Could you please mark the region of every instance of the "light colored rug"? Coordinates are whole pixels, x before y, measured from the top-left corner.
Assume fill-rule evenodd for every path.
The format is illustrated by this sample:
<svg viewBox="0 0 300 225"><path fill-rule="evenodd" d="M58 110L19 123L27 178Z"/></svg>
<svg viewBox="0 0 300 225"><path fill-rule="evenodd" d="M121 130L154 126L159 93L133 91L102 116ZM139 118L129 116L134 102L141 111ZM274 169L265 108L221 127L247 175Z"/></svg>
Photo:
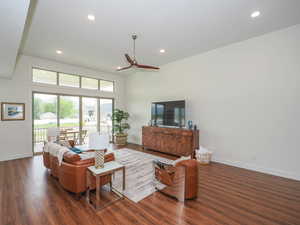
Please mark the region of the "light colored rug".
<svg viewBox="0 0 300 225"><path fill-rule="evenodd" d="M117 150L114 151L114 153L117 161L125 166L126 172L125 182L126 181L125 191L123 193L127 198L137 203L138 202L143 199L155 192L154 179L154 170L152 162L154 160L159 160L163 162L171 164L174 161L149 154L125 148ZM122 171L115 172L115 177L113 180L113 187L121 192L122 188Z"/></svg>

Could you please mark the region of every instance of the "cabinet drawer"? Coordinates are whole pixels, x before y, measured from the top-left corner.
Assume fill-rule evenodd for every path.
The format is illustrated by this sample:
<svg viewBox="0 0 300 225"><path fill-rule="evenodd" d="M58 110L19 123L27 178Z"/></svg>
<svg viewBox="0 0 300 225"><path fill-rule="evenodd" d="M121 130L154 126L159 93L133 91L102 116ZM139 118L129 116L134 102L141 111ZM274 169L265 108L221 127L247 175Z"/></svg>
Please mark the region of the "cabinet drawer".
<svg viewBox="0 0 300 225"><path fill-rule="evenodd" d="M172 128L150 127L143 127L142 132L143 138L142 136L143 145L148 148L154 150L179 156L185 156L193 154L196 146L193 139L198 140L199 135L199 131L189 130L177 128Z"/></svg>

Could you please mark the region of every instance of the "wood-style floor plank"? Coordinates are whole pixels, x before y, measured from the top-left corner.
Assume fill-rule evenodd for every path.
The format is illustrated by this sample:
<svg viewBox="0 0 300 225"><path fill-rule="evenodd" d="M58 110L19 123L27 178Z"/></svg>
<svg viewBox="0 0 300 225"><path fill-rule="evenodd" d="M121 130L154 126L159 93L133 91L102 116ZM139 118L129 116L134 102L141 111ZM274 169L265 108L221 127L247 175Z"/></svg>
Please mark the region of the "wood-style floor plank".
<svg viewBox="0 0 300 225"><path fill-rule="evenodd" d="M300 225L300 182L283 178L216 163L206 166L198 165L198 199L187 201L183 204L158 192L137 203L132 202L126 199L118 202L96 213L93 209L86 204L84 196L79 200L72 194L64 190L60 185L58 181L49 175L48 171L44 168L41 155L30 158L0 162L0 225L77 225L81 224L90 225L125 225L129 224L156 225L160 224L173 225L179 224L184 225L219 225L223 224L232 225ZM140 146L129 144L128 148L174 159L175 157L142 149ZM113 146L117 152L117 147Z"/></svg>

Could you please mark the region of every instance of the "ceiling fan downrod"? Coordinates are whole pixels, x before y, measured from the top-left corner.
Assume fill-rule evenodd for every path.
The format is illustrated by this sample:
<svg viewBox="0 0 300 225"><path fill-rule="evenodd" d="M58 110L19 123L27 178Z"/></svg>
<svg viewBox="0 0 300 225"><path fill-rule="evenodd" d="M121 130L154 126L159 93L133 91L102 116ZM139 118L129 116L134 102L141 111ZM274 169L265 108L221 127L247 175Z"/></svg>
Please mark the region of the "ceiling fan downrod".
<svg viewBox="0 0 300 225"><path fill-rule="evenodd" d="M133 48L134 61L136 64L136 57L135 46L135 42L137 38L137 35L135 34L133 34L132 37L134 43Z"/></svg>

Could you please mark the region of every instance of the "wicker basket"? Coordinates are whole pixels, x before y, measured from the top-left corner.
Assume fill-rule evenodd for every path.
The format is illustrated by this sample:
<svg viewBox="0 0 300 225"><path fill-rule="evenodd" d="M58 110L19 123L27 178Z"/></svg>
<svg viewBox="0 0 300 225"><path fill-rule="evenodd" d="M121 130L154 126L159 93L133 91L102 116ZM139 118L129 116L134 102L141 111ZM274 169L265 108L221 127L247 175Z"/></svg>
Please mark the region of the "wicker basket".
<svg viewBox="0 0 300 225"><path fill-rule="evenodd" d="M212 155L212 152L208 152L206 153L198 153L197 152L196 157L200 164L207 165L210 163Z"/></svg>

